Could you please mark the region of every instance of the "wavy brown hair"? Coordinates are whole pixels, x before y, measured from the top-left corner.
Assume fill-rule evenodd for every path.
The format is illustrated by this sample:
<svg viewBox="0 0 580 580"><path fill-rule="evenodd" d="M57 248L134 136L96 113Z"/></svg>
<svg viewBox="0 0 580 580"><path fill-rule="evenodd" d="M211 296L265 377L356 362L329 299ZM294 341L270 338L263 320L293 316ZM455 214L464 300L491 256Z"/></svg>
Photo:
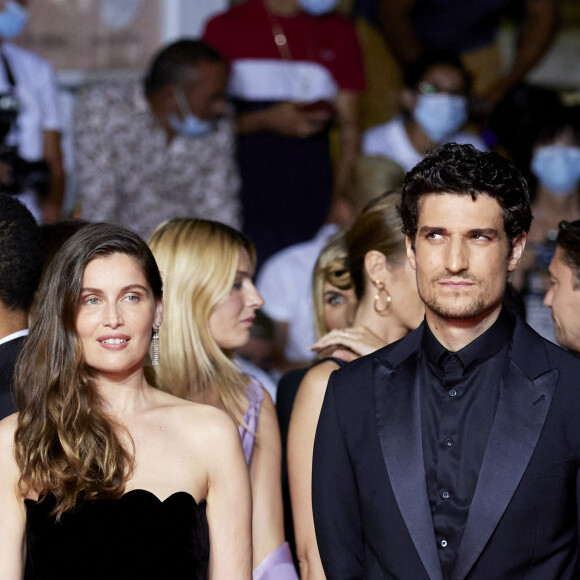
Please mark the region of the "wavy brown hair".
<svg viewBox="0 0 580 580"><path fill-rule="evenodd" d="M20 470L19 488L24 497L34 491L42 497L51 492L56 500L55 512L58 518L80 499L115 498L121 495L133 469L133 451L125 448L119 437L121 426L114 422L104 409L103 402L96 389L92 371L84 362L81 346L76 330L76 317L80 301L83 274L88 263L98 257L120 254L130 256L141 269L156 299L162 299L162 282L156 263L147 245L135 233L122 227L100 223L86 226L70 238L52 260L42 278L31 314L30 332L17 363L15 385L19 415L15 438L15 457Z"/></svg>

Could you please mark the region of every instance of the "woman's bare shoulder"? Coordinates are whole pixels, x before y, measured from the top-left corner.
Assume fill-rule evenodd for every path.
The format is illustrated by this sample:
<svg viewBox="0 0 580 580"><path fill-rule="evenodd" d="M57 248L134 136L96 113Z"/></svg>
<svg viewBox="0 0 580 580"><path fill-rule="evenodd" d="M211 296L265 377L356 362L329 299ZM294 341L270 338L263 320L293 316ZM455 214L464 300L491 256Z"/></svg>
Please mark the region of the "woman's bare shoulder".
<svg viewBox="0 0 580 580"><path fill-rule="evenodd" d="M232 437L233 433L239 440L239 433L232 419L223 411L211 405L203 404L186 400L161 391L156 394L157 412L162 414L165 422L169 423L173 429L177 430L185 435L203 443L223 437Z"/></svg>
<svg viewBox="0 0 580 580"><path fill-rule="evenodd" d="M14 438L14 434L16 430L17 426L18 418L18 413L15 413L8 416L0 421L0 446L8 445L12 446Z"/></svg>
<svg viewBox="0 0 580 580"><path fill-rule="evenodd" d="M14 435L17 427L18 415L19 414L15 413L3 419L0 423L0 474L3 481L5 481L9 478L13 479L17 477L18 471L14 454Z"/></svg>
<svg viewBox="0 0 580 580"><path fill-rule="evenodd" d="M329 359L310 368L303 378L299 387L299 391L305 393L309 391L318 393L319 394L325 392L331 373L341 367L334 361Z"/></svg>

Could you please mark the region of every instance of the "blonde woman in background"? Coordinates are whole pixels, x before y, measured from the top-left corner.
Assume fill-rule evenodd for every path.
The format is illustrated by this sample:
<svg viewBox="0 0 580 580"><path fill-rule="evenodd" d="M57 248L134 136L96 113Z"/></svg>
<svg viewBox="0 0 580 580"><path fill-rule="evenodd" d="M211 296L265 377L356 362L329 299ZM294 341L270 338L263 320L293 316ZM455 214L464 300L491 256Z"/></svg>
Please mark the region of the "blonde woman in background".
<svg viewBox="0 0 580 580"><path fill-rule="evenodd" d="M344 328L353 324L357 302L347 266L347 256L344 231L332 236L320 253L313 271L311 285L313 319L316 338L320 338L330 330L336 328ZM282 488L284 508L285 535L289 542L292 550L295 554L294 530L288 484L287 455L287 445L288 431L293 404L301 381L312 366L305 368L292 370L284 374L278 383L276 405L282 444ZM313 364L321 364L321 360Z"/></svg>
<svg viewBox="0 0 580 580"><path fill-rule="evenodd" d="M157 380L162 389L189 400L214 406L227 412L238 426L250 472L253 506L253 580L293 580L297 578L288 546L284 539L280 476L280 439L276 414L272 400L259 383L242 373L233 362L231 350L248 342L256 310L264 304L252 281L256 257L251 241L234 229L221 223L198 219L176 218L159 225L148 242L165 279L165 319L159 335L164 347L157 368Z"/></svg>
<svg viewBox="0 0 580 580"><path fill-rule="evenodd" d="M347 253L345 243L345 232L340 232L330 239L319 255L312 274L312 298L315 333L317 340L333 329L351 326L354 320L357 301L347 264Z"/></svg>
<svg viewBox="0 0 580 580"><path fill-rule="evenodd" d="M354 327L331 331L314 345L319 351L332 352L332 358L311 368L301 382L292 411L288 437L288 469L297 554L300 564L301 578L305 580L324 579L324 574L318 553L312 514L311 493L311 471L313 446L317 422L330 374L344 363L337 362L336 357L351 359L371 352L404 336L419 325L424 315L423 305L418 296L414 274L406 259L405 242L396 208L400 198L398 191L383 196L372 202L361 213L346 236L350 273L358 301Z"/></svg>

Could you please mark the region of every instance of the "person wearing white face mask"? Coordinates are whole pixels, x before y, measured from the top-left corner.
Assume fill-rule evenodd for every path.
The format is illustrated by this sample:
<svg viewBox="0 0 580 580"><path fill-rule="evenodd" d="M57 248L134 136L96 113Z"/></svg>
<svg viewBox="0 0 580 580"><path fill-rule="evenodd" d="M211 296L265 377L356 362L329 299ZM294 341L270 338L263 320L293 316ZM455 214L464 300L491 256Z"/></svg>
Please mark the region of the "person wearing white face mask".
<svg viewBox="0 0 580 580"><path fill-rule="evenodd" d="M438 145L450 142L473 145L478 149L485 151L487 147L481 138L475 134L462 130L468 119L469 94L471 81L459 58L453 53L442 52L429 54L407 68L405 72L405 86L400 95L402 114L384 124L370 128L362 135L362 153L369 155L380 155L393 159L407 171L416 165L424 157L428 150Z"/></svg>
<svg viewBox="0 0 580 580"><path fill-rule="evenodd" d="M534 329L545 337L555 341L556 335L552 323L551 312L543 302L544 294L549 290L549 278L548 267L554 254L559 222L563 220L571 221L580 220L580 107L566 108L561 106L542 127L534 143L530 165L531 172L536 179L535 195L532 207L534 221L529 233L528 245L522 259L522 274L513 281L522 291L526 306L526 320Z"/></svg>
<svg viewBox="0 0 580 580"><path fill-rule="evenodd" d="M236 104L238 139L238 157L242 180L242 190L244 231L256 244L259 266L271 255L288 246L311 239L325 222L339 219L345 212L344 192L351 167L359 153L358 94L365 89L364 68L353 24L346 18L333 12L338 0L249 0L234 6L222 14L218 14L207 23L203 39L230 60L232 70L228 91ZM329 129L334 124L338 133L339 151L334 167L330 158Z"/></svg>
<svg viewBox="0 0 580 580"><path fill-rule="evenodd" d="M0 125L0 190L17 196L21 202L27 206L37 221L51 222L58 219L60 215L65 183L61 145L61 124L54 73L50 63L37 55L11 43L12 39L22 32L28 21L28 13L25 0L0 0L0 94L3 98L3 119ZM42 160L46 165L38 182L30 178L30 170L39 171L40 167L22 165L22 161L34 163Z"/></svg>
<svg viewBox="0 0 580 580"><path fill-rule="evenodd" d="M130 227L144 237L149 236L160 220L181 216L215 219L233 226L240 226L239 178L234 158L234 136L233 119L226 102L225 91L228 75L228 67L221 55L201 41L184 39L162 48L152 61L144 79L90 87L80 94L75 111L74 130L77 183L82 205L82 216L88 220L114 222Z"/></svg>

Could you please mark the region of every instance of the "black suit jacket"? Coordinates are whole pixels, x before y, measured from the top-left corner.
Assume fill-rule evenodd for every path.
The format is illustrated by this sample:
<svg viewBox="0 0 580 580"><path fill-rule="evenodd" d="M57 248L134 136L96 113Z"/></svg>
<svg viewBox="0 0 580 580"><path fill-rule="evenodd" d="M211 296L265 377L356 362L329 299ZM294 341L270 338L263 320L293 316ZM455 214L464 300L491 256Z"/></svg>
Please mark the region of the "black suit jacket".
<svg viewBox="0 0 580 580"><path fill-rule="evenodd" d="M418 366L424 325L401 340L347 366L331 375L319 422L314 447L313 480L313 510L319 550L328 580L378 579L441 580L442 575L426 486L422 446ZM501 381L500 398L451 580L529 579L548 580L580 578L578 570L578 471L580 452L580 362L560 348L546 341L519 319L515 327L509 367Z"/></svg>
<svg viewBox="0 0 580 580"><path fill-rule="evenodd" d="M26 337L20 337L1 344L0 345L0 420L16 411L16 406L14 402L11 390L12 381L16 359Z"/></svg>

